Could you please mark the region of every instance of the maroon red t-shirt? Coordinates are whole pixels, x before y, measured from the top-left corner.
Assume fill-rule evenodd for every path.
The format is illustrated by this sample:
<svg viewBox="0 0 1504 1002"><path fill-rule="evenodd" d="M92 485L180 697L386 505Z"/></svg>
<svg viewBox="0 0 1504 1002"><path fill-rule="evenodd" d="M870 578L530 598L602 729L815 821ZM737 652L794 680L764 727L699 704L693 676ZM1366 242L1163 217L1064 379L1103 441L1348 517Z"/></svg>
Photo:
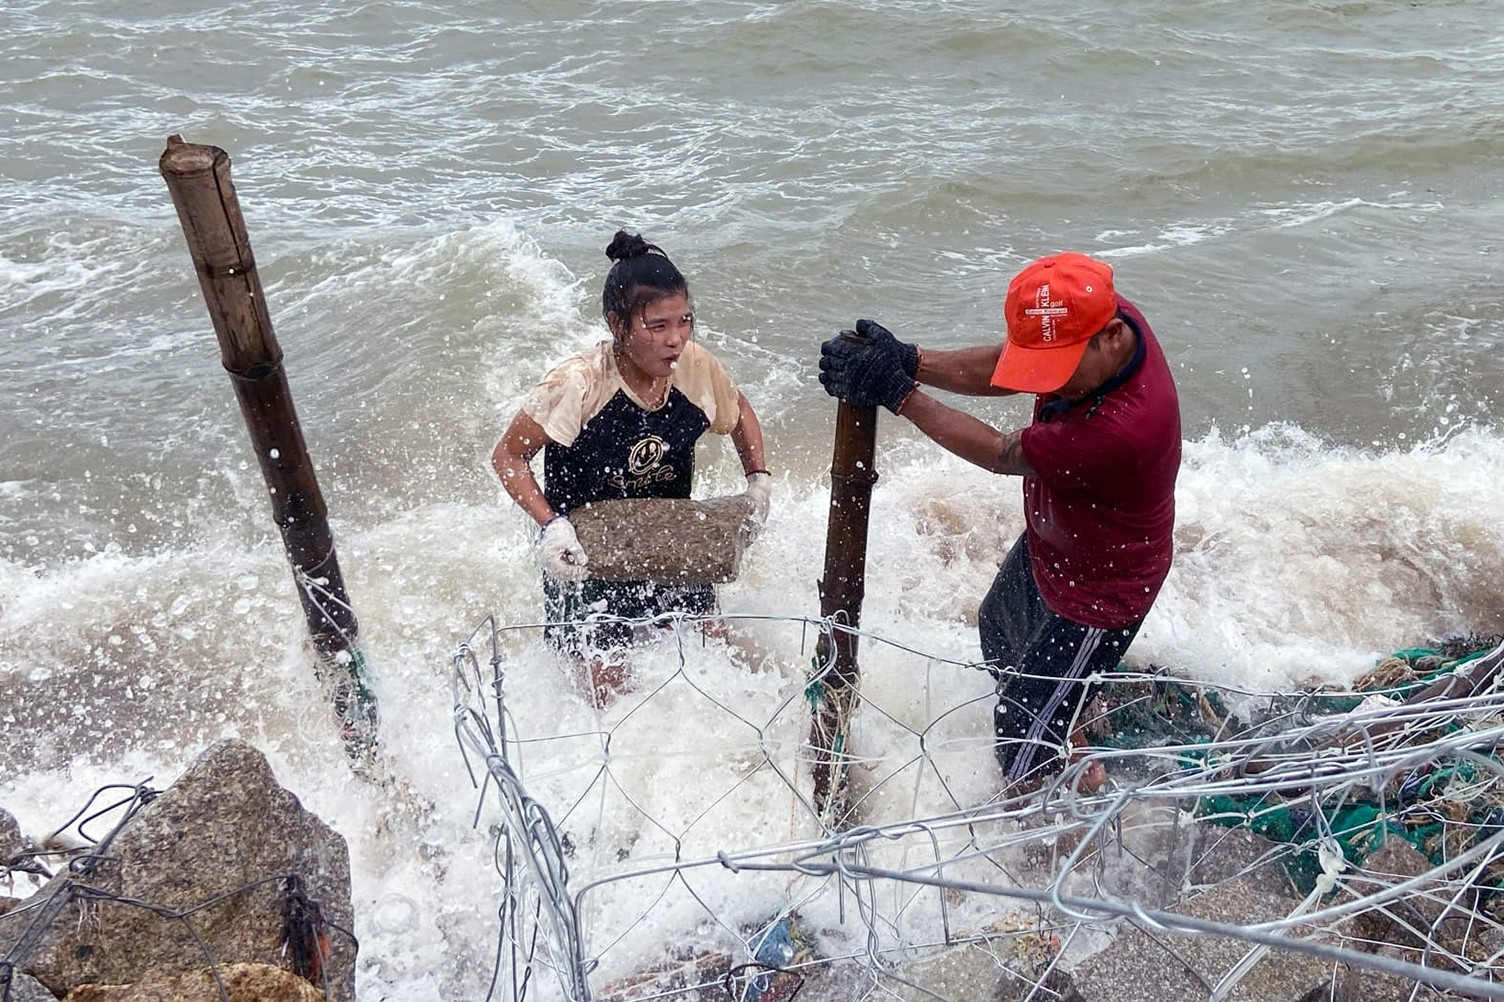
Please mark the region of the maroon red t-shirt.
<svg viewBox="0 0 1504 1002"><path fill-rule="evenodd" d="M1043 600L1056 614L1088 626L1115 630L1144 618L1167 576L1173 551L1174 488L1181 457L1181 431L1177 395L1165 356L1141 312L1119 296L1119 308L1137 330L1143 350L1141 360L1122 384L1063 409L1054 395L1035 396L1034 422L1022 432L1022 451L1036 474L1023 479L1027 537L1032 569Z"/></svg>

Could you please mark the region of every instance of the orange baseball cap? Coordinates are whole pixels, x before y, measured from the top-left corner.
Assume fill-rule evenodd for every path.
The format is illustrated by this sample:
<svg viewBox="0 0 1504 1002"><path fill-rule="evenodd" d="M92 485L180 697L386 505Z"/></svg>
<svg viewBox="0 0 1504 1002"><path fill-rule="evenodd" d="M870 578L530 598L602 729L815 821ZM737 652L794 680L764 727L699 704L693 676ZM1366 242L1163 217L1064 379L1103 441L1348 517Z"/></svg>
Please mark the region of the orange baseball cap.
<svg viewBox="0 0 1504 1002"><path fill-rule="evenodd" d="M1008 337L990 382L996 387L1037 394L1055 392L1068 381L1076 369L1091 337L1103 329L1118 311L1111 266L1082 254L1070 252L1037 259L1019 272L1010 283L1003 308Z"/></svg>

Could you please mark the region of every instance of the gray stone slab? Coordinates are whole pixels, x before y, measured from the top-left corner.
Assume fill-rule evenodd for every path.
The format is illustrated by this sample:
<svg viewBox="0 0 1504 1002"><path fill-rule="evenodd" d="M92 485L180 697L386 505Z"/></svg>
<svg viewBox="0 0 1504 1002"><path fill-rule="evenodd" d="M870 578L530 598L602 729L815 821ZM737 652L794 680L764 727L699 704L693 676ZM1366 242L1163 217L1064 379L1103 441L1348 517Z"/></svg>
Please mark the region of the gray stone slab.
<svg viewBox="0 0 1504 1002"><path fill-rule="evenodd" d="M1254 946L1233 936L1184 936L1157 931L1149 932L1125 923L1107 949L1077 964L1070 973L1085 1002L1205 1002L1219 982ZM1299 901L1287 892L1270 890L1263 875L1254 872L1219 883L1189 900L1175 912L1221 923L1246 925L1289 915ZM1228 1002L1296 1002L1317 986L1330 982L1330 966L1306 954L1278 949L1269 951L1226 996Z"/></svg>

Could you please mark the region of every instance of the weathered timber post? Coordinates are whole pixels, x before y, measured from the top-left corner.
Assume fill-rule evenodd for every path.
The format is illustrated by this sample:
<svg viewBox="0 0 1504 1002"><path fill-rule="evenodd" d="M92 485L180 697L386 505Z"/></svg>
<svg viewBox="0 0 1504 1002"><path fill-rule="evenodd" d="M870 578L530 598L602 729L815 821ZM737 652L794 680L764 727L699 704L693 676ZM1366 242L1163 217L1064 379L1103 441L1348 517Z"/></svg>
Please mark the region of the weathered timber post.
<svg viewBox="0 0 1504 1002"><path fill-rule="evenodd" d="M335 709L341 721L347 753L357 758L368 753L375 738L376 704L363 678L363 659L355 643L359 627L345 591L325 505L303 437L232 181L229 156L218 147L186 143L177 135L170 137L158 164L174 202L220 346L222 365L230 376L270 498L273 514L295 577L309 633L321 664L320 675L333 680Z"/></svg>
<svg viewBox="0 0 1504 1002"><path fill-rule="evenodd" d="M865 567L872 486L878 478L874 465L877 413L875 408L857 407L843 401L838 403L831 477L831 492L824 571L819 584L822 618L857 630L865 588ZM810 681L809 695L812 706L811 744L814 750L812 770L815 805L827 827L839 826L845 817L848 725L858 698L857 634L838 627L821 635L817 648L817 666L830 666L828 670ZM842 332L843 336L856 340L853 332Z"/></svg>

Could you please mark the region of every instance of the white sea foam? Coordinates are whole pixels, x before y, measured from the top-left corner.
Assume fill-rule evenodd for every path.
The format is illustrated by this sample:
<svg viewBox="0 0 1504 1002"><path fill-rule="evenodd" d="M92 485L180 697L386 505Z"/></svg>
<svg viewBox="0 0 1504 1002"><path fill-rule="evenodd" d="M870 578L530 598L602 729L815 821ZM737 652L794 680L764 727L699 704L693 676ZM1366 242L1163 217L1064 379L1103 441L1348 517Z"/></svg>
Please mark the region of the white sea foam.
<svg viewBox="0 0 1504 1002"><path fill-rule="evenodd" d="M41 727L13 714L3 724L8 743L32 756L0 794L30 834L57 825L102 781L167 783L211 740L237 734L263 747L282 781L350 839L366 991L432 999L475 993L484 980L497 900L485 833L470 830L474 794L450 728L448 654L488 612L513 625L542 617L528 523L496 490L494 503L442 501L337 521L341 556L384 715L384 746L397 784L383 792L349 774L298 638L302 627L279 545L266 534L217 533L144 555L116 547L45 566L0 563L0 618L9 675L55 703ZM1491 487L1504 471L1504 440L1474 427L1404 450L1339 448L1292 425L1276 425L1228 439L1215 432L1188 444L1178 492L1177 563L1128 660L1240 690L1275 691L1349 680L1391 649L1503 622L1496 568L1504 563L1504 513ZM509 650L508 694L518 730L530 743L527 777L579 848L579 879L610 875L620 845L639 861L707 856L720 848L768 846L806 833L786 789L769 773L728 799L716 799L767 753L795 775L809 630L784 620L816 616L829 493L821 475L789 468L776 477L771 520L736 582L721 589L725 611L768 618L738 622L734 641L685 648L664 642L638 657L639 691L671 685L633 718L627 701L603 713L589 708L536 637ZM868 706L852 733L871 816L885 820L927 816L989 799L997 785L989 749L990 680L976 669L975 608L1022 523L1018 483L968 466L885 419L869 541L862 688ZM484 259L492 243L505 249L504 281L526 321L554 327L560 353L594 339L573 279L506 227L497 232L444 238L371 266L425 281L448 269ZM592 893L586 917L605 978L626 972L700 913L694 901L669 899L640 924L632 880ZM695 884L719 914L754 924L790 891L775 880L753 893L717 874ZM708 448L701 495L741 489L729 461ZM265 504L250 468L234 476L246 514ZM514 392L530 375L497 367L487 376L498 395ZM608 730L615 787L595 785ZM340 299L371 284L362 278L343 291L325 282L318 296ZM910 751L917 733L927 733L923 760ZM546 357L536 351L522 368L541 371ZM728 709L746 726L724 726Z"/></svg>
<svg viewBox="0 0 1504 1002"><path fill-rule="evenodd" d="M11 675L42 672L58 701L70 701L73 736L0 787L0 797L31 833L57 825L103 781L168 783L209 740L236 733L266 750L280 779L351 840L365 984L419 999L473 992L484 976L497 896L484 833L469 830L474 795L450 730L448 654L486 612L508 623L536 623L541 612L527 529L513 508L497 505L431 504L374 525L341 527L342 557L384 714L384 737L398 795L351 780L297 637L301 627L278 545L271 541L133 558L103 553L42 570L3 565L0 621ZM1478 430L1401 452L1336 450L1294 427L1270 427L1240 438L1189 441L1180 484L1176 567L1128 660L1217 684L1262 691L1349 680L1391 649L1501 622L1497 569L1504 561L1504 513L1491 487L1504 471L1504 441ZM612 872L615 846L630 846L634 861L710 856L717 848L771 846L803 833L786 790L770 773L724 802L710 801L767 752L792 764L802 728L802 673L813 635L775 620L740 622L732 646L690 644L682 653L667 640L639 656L639 692L678 677L633 718L626 700L602 716L588 707L535 636L510 649L507 688L532 787L580 849L579 880ZM863 644L863 699L873 707L852 731L874 818L925 816L988 799L996 789L988 742L991 682L976 669L975 606L1021 524L1018 485L943 456L924 443L900 437L879 451L862 627L877 635ZM726 612L772 617L814 617L829 495L825 485L776 479L771 520L736 582L721 589ZM699 905L667 899L648 924L636 924L632 880L593 893L586 916L597 950L625 935L603 959L602 977L623 973L697 915ZM755 923L789 890L776 880L755 894L712 873L695 884L720 913ZM607 729L619 788L593 786ZM20 719L5 723L8 744L30 747L36 735ZM929 729L928 766L908 762L915 733ZM103 733L99 757L70 753L84 733ZM60 681L82 672L113 682L80 687ZM707 492L735 488L717 472L702 486ZM727 709L750 723L727 728Z"/></svg>

